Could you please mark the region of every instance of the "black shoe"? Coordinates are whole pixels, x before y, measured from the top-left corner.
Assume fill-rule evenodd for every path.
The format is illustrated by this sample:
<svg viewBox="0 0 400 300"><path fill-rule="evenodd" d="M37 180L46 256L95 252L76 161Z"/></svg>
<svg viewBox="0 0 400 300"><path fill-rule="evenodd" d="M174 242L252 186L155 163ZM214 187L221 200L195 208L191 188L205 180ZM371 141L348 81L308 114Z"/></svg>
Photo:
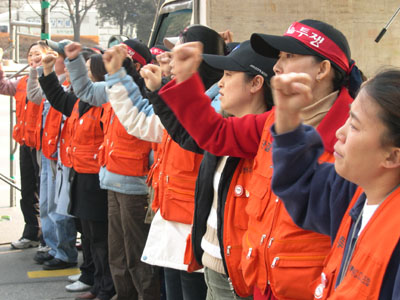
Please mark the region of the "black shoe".
<svg viewBox="0 0 400 300"><path fill-rule="evenodd" d="M43 263L43 269L46 270L55 270L69 268L77 265L77 263L65 262L56 258L54 258L52 259L47 261Z"/></svg>
<svg viewBox="0 0 400 300"><path fill-rule="evenodd" d="M38 264L42 264L47 261L52 260L54 257L47 252L37 252L34 257L34 259Z"/></svg>

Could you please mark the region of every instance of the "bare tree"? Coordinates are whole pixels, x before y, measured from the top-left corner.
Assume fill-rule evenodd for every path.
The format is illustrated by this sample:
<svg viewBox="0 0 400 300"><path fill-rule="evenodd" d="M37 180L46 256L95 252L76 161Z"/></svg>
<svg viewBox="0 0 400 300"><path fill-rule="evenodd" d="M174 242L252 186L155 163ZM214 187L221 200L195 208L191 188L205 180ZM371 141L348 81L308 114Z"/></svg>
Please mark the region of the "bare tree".
<svg viewBox="0 0 400 300"><path fill-rule="evenodd" d="M32 10L34 12L40 17L41 16L41 12L36 10L31 3L30 0L25 0ZM57 0L51 5L50 10L50 11L58 4L59 0ZM39 1L40 3L40 0Z"/></svg>
<svg viewBox="0 0 400 300"><path fill-rule="evenodd" d="M80 41L80 32L81 24L85 17L88 11L93 7L96 2L96 0L64 0L67 6L69 13L69 17L73 25L74 33L74 41Z"/></svg>

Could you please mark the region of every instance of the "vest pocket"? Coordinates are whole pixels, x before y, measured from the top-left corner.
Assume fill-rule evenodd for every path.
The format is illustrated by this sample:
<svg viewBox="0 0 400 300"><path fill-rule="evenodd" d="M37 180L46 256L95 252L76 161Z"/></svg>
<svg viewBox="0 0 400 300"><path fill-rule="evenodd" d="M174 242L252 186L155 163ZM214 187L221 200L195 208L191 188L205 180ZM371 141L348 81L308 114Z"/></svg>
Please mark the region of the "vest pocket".
<svg viewBox="0 0 400 300"><path fill-rule="evenodd" d="M312 253L300 255L293 255L293 253L282 253L271 257L269 262L270 266L270 281L273 292L277 298L292 299L313 299L314 290L311 289L310 282L311 282L320 276L326 255L317 253Z"/></svg>
<svg viewBox="0 0 400 300"><path fill-rule="evenodd" d="M243 237L243 244L244 246L242 250L241 262L240 263L244 280L246 285L250 287L254 286L257 282L259 265L258 250L256 246L250 244L248 233L247 231Z"/></svg>

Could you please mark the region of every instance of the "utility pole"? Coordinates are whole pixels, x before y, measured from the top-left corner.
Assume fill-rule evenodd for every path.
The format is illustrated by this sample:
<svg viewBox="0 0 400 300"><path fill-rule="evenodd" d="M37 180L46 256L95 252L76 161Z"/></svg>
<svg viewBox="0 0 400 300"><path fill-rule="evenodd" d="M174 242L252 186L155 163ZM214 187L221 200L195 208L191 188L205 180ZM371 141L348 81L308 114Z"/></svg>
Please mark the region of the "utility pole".
<svg viewBox="0 0 400 300"><path fill-rule="evenodd" d="M50 1L45 0L41 0L41 40L50 39L50 24L49 20L50 20L49 14L50 10Z"/></svg>

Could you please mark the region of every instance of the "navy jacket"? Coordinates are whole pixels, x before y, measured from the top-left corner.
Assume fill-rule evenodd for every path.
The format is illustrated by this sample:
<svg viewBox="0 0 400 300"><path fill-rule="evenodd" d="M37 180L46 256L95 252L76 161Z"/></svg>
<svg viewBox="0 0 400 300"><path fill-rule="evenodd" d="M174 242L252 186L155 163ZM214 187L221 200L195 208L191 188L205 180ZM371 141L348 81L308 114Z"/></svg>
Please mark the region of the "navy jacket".
<svg viewBox="0 0 400 300"><path fill-rule="evenodd" d="M274 138L273 147L273 157L274 171L272 186L274 193L282 199L286 208L296 224L302 228L330 235L333 241L349 204L358 186L341 177L335 172L334 165L329 163L319 164L317 159L323 152L322 142L317 132L311 126L301 125L294 131L280 135L276 135L272 126L271 130ZM393 253L385 274L381 288L379 299L400 299L400 241ZM354 228L354 223L361 212L366 199L363 193L349 213L353 221L351 229L358 232L361 228ZM354 245L354 241L348 239L345 249L344 258ZM342 272L343 260L340 270Z"/></svg>

